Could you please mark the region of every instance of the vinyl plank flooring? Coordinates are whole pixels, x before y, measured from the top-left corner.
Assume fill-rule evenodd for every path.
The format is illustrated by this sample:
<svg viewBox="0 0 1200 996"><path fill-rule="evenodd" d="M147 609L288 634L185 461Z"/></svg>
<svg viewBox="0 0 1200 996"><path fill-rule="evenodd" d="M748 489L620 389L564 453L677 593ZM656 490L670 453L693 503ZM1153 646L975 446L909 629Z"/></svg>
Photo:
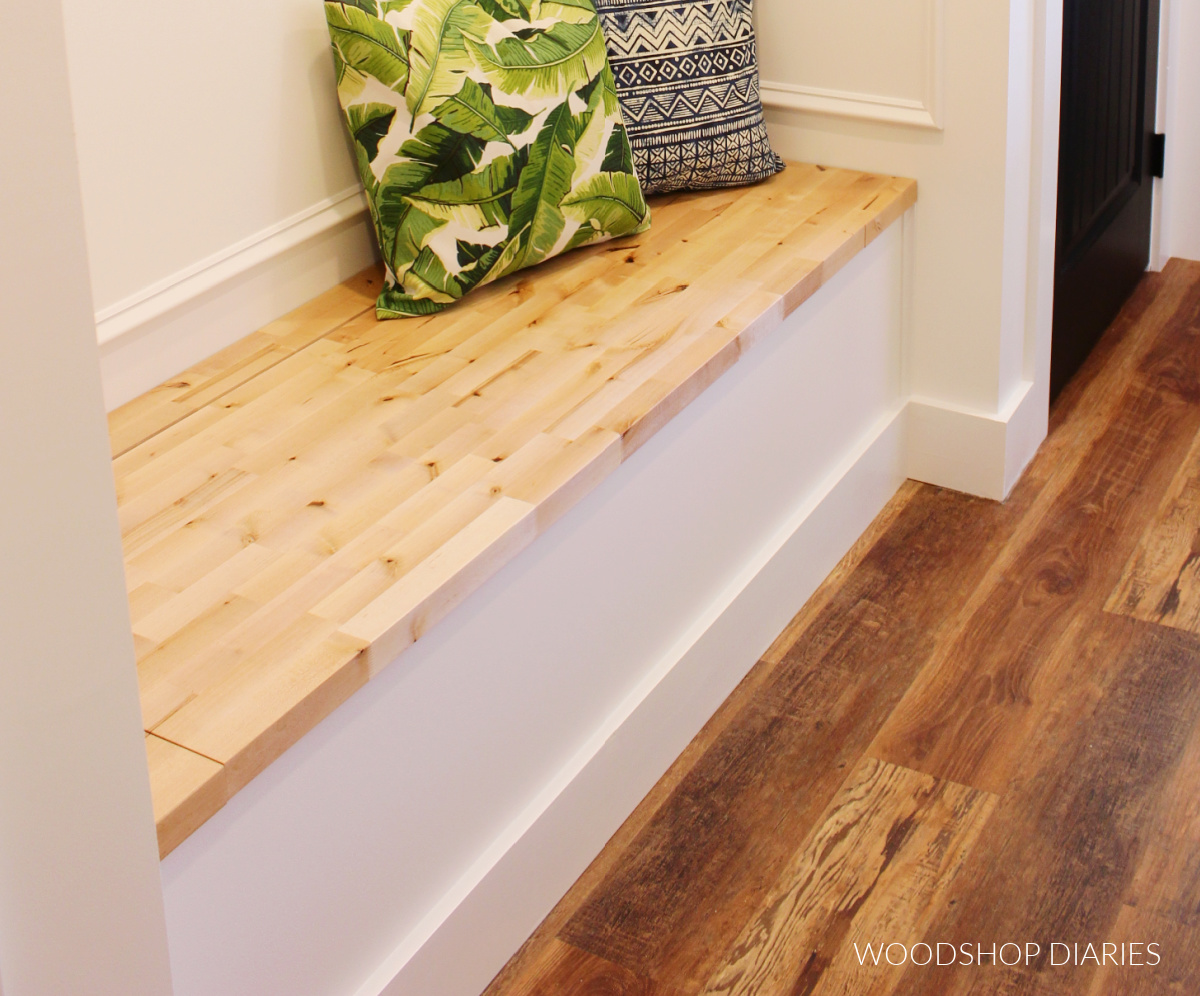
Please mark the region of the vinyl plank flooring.
<svg viewBox="0 0 1200 996"><path fill-rule="evenodd" d="M961 980L959 984L945 990L947 995L962 996L1075 996L1079 991L1069 975L1053 975L1049 972L1037 973L1018 968L1004 967L994 968L990 967L979 972L972 978Z"/></svg>
<svg viewBox="0 0 1200 996"><path fill-rule="evenodd" d="M804 609L486 994L570 991L558 965L577 959L579 978L625 979L679 996L722 993L912 996L1099 996L1200 992L1200 637L1194 630L1187 572L1199 519L1192 496L1200 489L1200 264L1173 261L1163 273L1148 276L1051 414L1051 434L1007 503L989 503L910 482ZM1021 964L887 965L859 961L866 943L977 945L1034 942L1041 949ZM1160 965L1113 964L1113 953L1134 942L1158 944ZM1064 965L1051 960L1051 943L1094 947L1098 957ZM1173 586L1179 597L1175 611L1158 612ZM596 992L622 992L617 981L605 981Z"/></svg>
<svg viewBox="0 0 1200 996"><path fill-rule="evenodd" d="M905 482L876 518L868 529L856 542L762 657L762 661L770 665L779 664L793 647L816 622L834 597L839 593L844 583L924 487L916 482L910 480Z"/></svg>
<svg viewBox="0 0 1200 996"><path fill-rule="evenodd" d="M1200 840L1187 836L1164 838L1156 837L1148 841L1131 888L1131 903L1142 909L1158 913L1161 917L1181 924L1200 928ZM1200 780L1193 769L1187 790L1193 794L1200 785Z"/></svg>
<svg viewBox="0 0 1200 996"><path fill-rule="evenodd" d="M1136 908L1125 906L1109 938L1115 946L1111 954L1118 959L1123 953L1125 964L1117 964L1107 960L1096 972L1086 996L1193 996L1200 991L1200 930L1162 919ZM1139 953L1135 960L1131 953L1135 950Z"/></svg>
<svg viewBox="0 0 1200 996"><path fill-rule="evenodd" d="M868 758L857 766L799 852L793 857L704 990L704 996L783 996L794 993L890 993L903 968L892 968L877 950L892 941L919 939L939 893L948 889L995 805L994 796Z"/></svg>
<svg viewBox="0 0 1200 996"><path fill-rule="evenodd" d="M1097 612L1093 628L1052 662L1064 672L1064 694L1019 752L1012 779L928 933L955 945L1035 941L1043 947L1035 969L1046 970L1052 941L1099 943L1108 939L1136 871L1158 800L1172 783L1200 711L1200 643L1192 636ZM963 985L970 968L908 971L895 992L922 996L946 993L948 984ZM1088 965L1073 970L1072 985L1082 985L1091 969Z"/></svg>
<svg viewBox="0 0 1200 996"><path fill-rule="evenodd" d="M1063 640L1069 641L1076 621L1108 598L1147 521L1159 505L1200 426L1200 327L1177 321L1166 325L1139 367L1105 429L1088 448L1088 454L1052 501L1032 514L1035 526L991 571L977 609L965 619L959 638L925 669L887 723L872 749L883 759L994 792L1003 791L1021 743L1047 698L1038 693L1055 679L1043 666ZM1200 281L1181 307L1188 313L1200 303Z"/></svg>
<svg viewBox="0 0 1200 996"><path fill-rule="evenodd" d="M1177 320L1181 313L1190 317L1187 302L1194 299L1195 284L1200 278L1200 262L1171 259L1161 273L1148 272L1078 373L1065 387L1050 411L1050 445L1060 442L1091 422L1107 420L1109 408L1106 404L1113 390L1128 384L1148 352L1153 337L1166 325Z"/></svg>
<svg viewBox="0 0 1200 996"><path fill-rule="evenodd" d="M1165 786L1144 831L1144 846L1136 873L1126 896L1126 905L1145 913L1189 927L1200 928L1200 722L1193 727L1188 741L1169 781Z"/></svg>
<svg viewBox="0 0 1200 996"><path fill-rule="evenodd" d="M1142 538L1119 583L1106 604L1108 610L1144 620L1200 633L1200 439L1198 435L1170 487L1169 493L1155 519Z"/></svg>
<svg viewBox="0 0 1200 996"><path fill-rule="evenodd" d="M936 644L940 621L959 608L992 547L1001 544L1018 509L925 487L914 496L807 632L784 658L754 698L681 783L617 865L566 925L561 936L570 942L691 994L700 991L727 949L803 840Z"/></svg>
<svg viewBox="0 0 1200 996"><path fill-rule="evenodd" d="M542 953L535 972L519 987L511 990L512 996L673 996L669 991L649 980L601 958L556 940L551 942Z"/></svg>

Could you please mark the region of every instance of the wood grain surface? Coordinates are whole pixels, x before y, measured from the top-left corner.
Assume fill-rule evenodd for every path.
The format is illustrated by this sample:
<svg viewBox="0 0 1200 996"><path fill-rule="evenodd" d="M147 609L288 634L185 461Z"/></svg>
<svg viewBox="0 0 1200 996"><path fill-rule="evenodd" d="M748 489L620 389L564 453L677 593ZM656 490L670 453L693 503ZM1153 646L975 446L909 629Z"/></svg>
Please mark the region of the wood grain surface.
<svg viewBox="0 0 1200 996"><path fill-rule="evenodd" d="M1051 435L1006 504L990 503L909 483L577 884L488 989L487 996L544 991L549 951L586 952L591 992L620 992L629 977L677 996L724 993L1046 996L1200 993L1200 598L1193 587L1200 505L1200 264L1173 260L1162 274L1149 274L1090 360L1051 411ZM984 963L923 966L861 963L854 945L940 943L984 948ZM1050 963L1052 941L1116 952L1133 942L1158 944L1160 964ZM1005 942L1036 942L1042 950L1014 965L993 965L986 951Z"/></svg>
<svg viewBox="0 0 1200 996"><path fill-rule="evenodd" d="M702 992L707 996L773 996L795 992L891 992L900 971L891 970L884 955L882 972L873 954L860 964L860 954L885 936L921 936L940 895L950 887L995 803L994 796L866 757L847 779L803 846L787 865Z"/></svg>
<svg viewBox="0 0 1200 996"><path fill-rule="evenodd" d="M1200 634L1200 441L1199 437L1180 467L1161 508L1142 538L1107 606L1108 610Z"/></svg>
<svg viewBox="0 0 1200 996"><path fill-rule="evenodd" d="M914 181L794 163L784 173L754 187L658 198L649 232L569 254L478 291L465 303L429 318L378 323L372 305L380 275L366 272L113 413L110 426L145 730L225 768L220 794L177 770L155 772L164 853L327 714L422 635L617 467L916 201Z"/></svg>
<svg viewBox="0 0 1200 996"><path fill-rule="evenodd" d="M830 801L936 645L941 620L954 614L985 561L979 553L989 549L1008 521L1012 508L922 486L821 612L722 735L712 745L630 847L626 859L593 892L562 932L565 940L654 978L667 979L698 993L789 860L812 831ZM763 764L772 758L769 781Z"/></svg>

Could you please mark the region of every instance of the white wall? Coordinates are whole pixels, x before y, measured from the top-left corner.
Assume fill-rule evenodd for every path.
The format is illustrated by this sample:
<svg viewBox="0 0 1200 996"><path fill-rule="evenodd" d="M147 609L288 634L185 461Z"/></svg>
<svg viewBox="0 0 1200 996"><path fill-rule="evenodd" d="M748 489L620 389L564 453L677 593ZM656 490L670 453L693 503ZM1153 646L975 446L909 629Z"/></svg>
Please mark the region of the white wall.
<svg viewBox="0 0 1200 996"><path fill-rule="evenodd" d="M6 996L167 996L171 990L158 862L107 434L102 406L78 182L70 119L61 6L55 1L6 7L0 50L0 170L7 188L0 205L0 462L3 471L3 514L0 518L0 975Z"/></svg>
<svg viewBox="0 0 1200 996"><path fill-rule="evenodd" d="M322 5L308 0L260 0L254 3L179 4L132 0L114 6L79 0L65 0L82 184L96 304L101 309L357 183L341 134Z"/></svg>
<svg viewBox="0 0 1200 996"><path fill-rule="evenodd" d="M135 374L107 372L122 383L108 391L110 407L146 389L368 265L374 255L370 235L361 220L347 232L347 218L361 219L362 203L339 115L322 4L313 0L261 0L252 4L224 2L185 4L132 0L115 5L64 0L86 227L99 332L108 356L141 339L129 363Z"/></svg>
<svg viewBox="0 0 1200 996"><path fill-rule="evenodd" d="M1162 41L1160 53L1159 125L1167 134L1167 155L1164 178L1159 187L1156 262L1159 267L1172 256L1200 260L1200 2L1196 0L1162 0Z"/></svg>
<svg viewBox="0 0 1200 996"><path fill-rule="evenodd" d="M1057 74L1043 78L1045 32L1055 13L1043 0L980 3L975 0L845 0L836 4L758 0L763 86L772 137L785 157L915 177L920 187L915 216L914 279L906 361L906 384L914 396L946 412L945 424L964 413L1018 420L1024 427L1010 442L1009 464L1024 467L1044 432L1045 392L1038 357L1048 353L1049 320L1044 308L1030 306L1053 262L1052 238L1048 254L1040 221L1055 192L1044 183L1044 149L1057 144ZM1045 120L1045 100L1053 100L1054 119Z"/></svg>

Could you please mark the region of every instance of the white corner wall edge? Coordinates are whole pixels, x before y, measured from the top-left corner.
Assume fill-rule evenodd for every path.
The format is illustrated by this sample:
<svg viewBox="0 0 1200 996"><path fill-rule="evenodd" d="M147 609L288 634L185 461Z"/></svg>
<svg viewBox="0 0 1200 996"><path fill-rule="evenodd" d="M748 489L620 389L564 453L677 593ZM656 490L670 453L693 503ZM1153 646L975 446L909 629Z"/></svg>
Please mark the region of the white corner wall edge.
<svg viewBox="0 0 1200 996"><path fill-rule="evenodd" d="M233 343L371 265L377 258L363 195L357 187L342 192L158 282L117 303L96 311L96 321L106 408L110 411Z"/></svg>
<svg viewBox="0 0 1200 996"><path fill-rule="evenodd" d="M1171 64L1177 56L1171 47L1176 34L1171 29L1171 22L1176 13L1172 0L1161 0L1157 82L1155 132L1166 133L1176 98L1172 85L1174 78L1170 72ZM1152 182L1151 245L1148 271L1161 272L1169 259L1170 227L1166 201L1167 189L1163 178L1154 178Z"/></svg>
<svg viewBox="0 0 1200 996"><path fill-rule="evenodd" d="M1167 134L1164 179L1155 181L1156 205L1154 263L1159 270L1172 257L1200 261L1200 8L1191 0L1162 0L1157 130Z"/></svg>
<svg viewBox="0 0 1200 996"><path fill-rule="evenodd" d="M1048 406L1044 391L1027 379L1020 383L1005 406L996 414L980 412L924 398L911 398L906 405L906 475L915 480L995 500L1005 499L1047 434Z"/></svg>
<svg viewBox="0 0 1200 996"><path fill-rule="evenodd" d="M419 996L478 993L569 889L577 877L738 684L756 658L746 648L768 646L795 614L798 598L805 602L905 480L902 455L904 408L885 416L763 547L528 806L361 987L355 996Z"/></svg>

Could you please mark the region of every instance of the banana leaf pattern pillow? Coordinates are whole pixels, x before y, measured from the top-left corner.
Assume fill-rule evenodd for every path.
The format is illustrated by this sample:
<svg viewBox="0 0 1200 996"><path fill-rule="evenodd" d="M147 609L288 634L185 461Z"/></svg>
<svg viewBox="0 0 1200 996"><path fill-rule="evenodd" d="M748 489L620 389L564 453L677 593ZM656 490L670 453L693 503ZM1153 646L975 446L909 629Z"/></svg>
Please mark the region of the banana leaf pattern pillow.
<svg viewBox="0 0 1200 996"><path fill-rule="evenodd" d="M340 102L353 144L388 275L376 307L379 318L434 314L475 288L576 247L645 230L650 214L635 173L593 0L357 0L324 4L334 52Z"/></svg>

